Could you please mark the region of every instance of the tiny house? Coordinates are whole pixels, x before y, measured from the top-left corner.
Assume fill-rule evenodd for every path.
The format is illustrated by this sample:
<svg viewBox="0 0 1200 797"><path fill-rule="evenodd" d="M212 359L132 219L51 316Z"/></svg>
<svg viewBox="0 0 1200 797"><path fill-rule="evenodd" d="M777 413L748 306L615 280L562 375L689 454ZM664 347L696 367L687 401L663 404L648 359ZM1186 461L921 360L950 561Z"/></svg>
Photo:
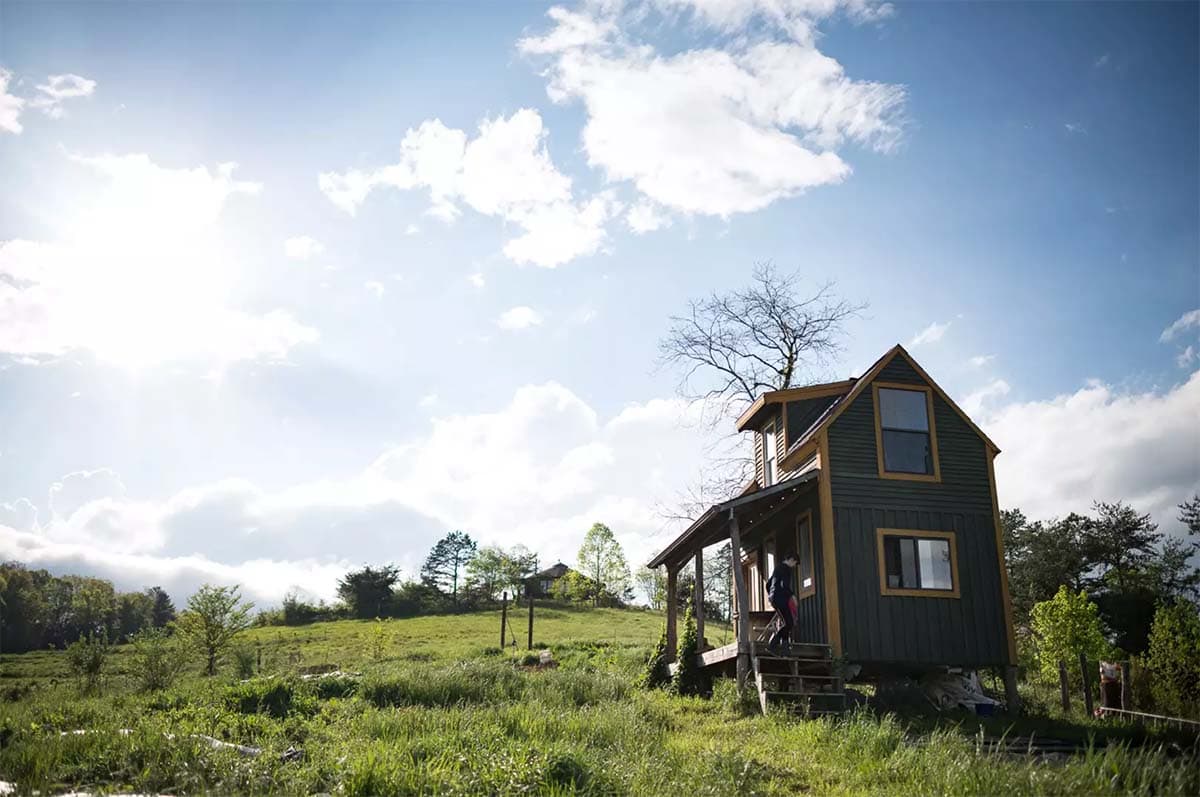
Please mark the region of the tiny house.
<svg viewBox="0 0 1200 797"><path fill-rule="evenodd" d="M704 547L730 539L740 555L740 568L735 568L737 643L701 654L705 666L721 667L735 660L740 680L755 674L765 708L769 670L766 653L754 639L770 612L764 580L788 552L799 555L794 575L799 611L793 637L801 658L847 662L865 676L897 673L913 675L948 666L1005 668L1007 697L1014 708L1016 653L993 465L999 449L898 344L857 379L763 393L737 421L737 429L754 438L755 477L738 496L712 507L651 561L650 567L666 567L671 595L678 571L695 560L698 590L703 590L701 560ZM675 643L675 606L668 606L668 642ZM703 628L703 602L694 601L698 627Z"/></svg>

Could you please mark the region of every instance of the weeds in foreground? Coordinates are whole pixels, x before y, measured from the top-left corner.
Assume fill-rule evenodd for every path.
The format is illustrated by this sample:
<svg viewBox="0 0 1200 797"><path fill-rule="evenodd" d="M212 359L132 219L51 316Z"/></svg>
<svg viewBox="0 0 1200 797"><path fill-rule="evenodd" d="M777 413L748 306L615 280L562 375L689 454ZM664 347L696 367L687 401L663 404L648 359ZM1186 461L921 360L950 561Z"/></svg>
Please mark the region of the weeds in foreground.
<svg viewBox="0 0 1200 797"><path fill-rule="evenodd" d="M260 675L242 684L193 674L149 694L133 678L110 677L105 693L80 696L71 681L43 682L0 706L0 778L44 794L80 789L153 793L391 793L796 794L1189 794L1200 793L1196 753L1114 743L1060 760L1005 756L981 747L968 731L928 726L921 730L895 716L858 712L833 721L760 715L755 694L739 693L730 680L717 680L710 700L633 687L659 628L647 623L642 647L583 636L553 646L559 669L521 670L515 655L492 651L450 659L418 648L373 661L368 622L343 626L360 640L362 679L344 672L317 678ZM324 661L337 645L309 628L310 637L270 637L279 650L302 649L308 661ZM201 736L259 748L257 757L210 745ZM406 626L396 620L387 633L403 635Z"/></svg>

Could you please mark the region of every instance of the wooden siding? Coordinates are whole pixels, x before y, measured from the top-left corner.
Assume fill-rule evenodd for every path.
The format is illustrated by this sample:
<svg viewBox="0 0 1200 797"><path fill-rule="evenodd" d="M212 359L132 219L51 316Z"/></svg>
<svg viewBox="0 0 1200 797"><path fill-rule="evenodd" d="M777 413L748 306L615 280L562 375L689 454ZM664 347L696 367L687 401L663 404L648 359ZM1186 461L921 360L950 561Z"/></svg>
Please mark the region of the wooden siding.
<svg viewBox="0 0 1200 797"><path fill-rule="evenodd" d="M799 547L796 535L796 525L798 518L806 512L812 512L815 594L798 601L797 641L826 643L824 586L821 576L823 564L820 534L820 521L818 493L815 486L793 504L762 526L756 528L741 541L745 550L758 552L760 562L765 562L763 546L767 538L773 535L775 542L774 552L776 560L790 552L797 552ZM755 574L748 574L748 587L752 597L762 601L756 605L752 600L752 610L771 610L762 597L765 591L765 579L771 574L760 570L755 581L749 581Z"/></svg>
<svg viewBox="0 0 1200 797"><path fill-rule="evenodd" d="M830 463L822 463L831 479L837 553L843 651L853 661L964 665L1004 664L1007 660L1007 640L990 491L985 443L944 400L935 394L933 402L942 480L938 483L879 479L874 424L874 401L870 390L862 392L829 428ZM876 529L889 528L956 532L961 598L884 596L880 595ZM903 359L896 358L876 377L881 381L927 385Z"/></svg>
<svg viewBox="0 0 1200 797"><path fill-rule="evenodd" d="M787 402L785 411L787 416L787 436L786 447L790 448L811 426L821 415L838 397L834 396L816 398Z"/></svg>

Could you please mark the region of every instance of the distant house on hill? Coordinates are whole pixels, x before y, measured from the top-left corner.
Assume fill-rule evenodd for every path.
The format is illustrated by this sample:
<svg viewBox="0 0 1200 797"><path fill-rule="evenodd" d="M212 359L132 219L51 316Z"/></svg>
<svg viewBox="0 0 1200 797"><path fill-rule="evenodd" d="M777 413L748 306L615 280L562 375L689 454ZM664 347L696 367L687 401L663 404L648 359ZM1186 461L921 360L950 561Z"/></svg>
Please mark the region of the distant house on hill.
<svg viewBox="0 0 1200 797"><path fill-rule="evenodd" d="M556 582L572 570L561 561L552 566L525 579L526 594L532 597L539 598L549 597L553 594Z"/></svg>
<svg viewBox="0 0 1200 797"><path fill-rule="evenodd" d="M737 642L702 654L703 665L719 669L735 664L739 679L756 678L763 707L778 695L841 698L841 677L817 674L821 661L842 660L866 677L937 672L945 667L1004 668L1008 705L1016 707L1016 651L993 463L1000 449L900 346L896 345L858 379L764 392L737 421L737 429L753 436L756 474L740 494L710 508L648 564L666 569L668 594L674 594L679 571L695 563L697 594L702 594L704 548L730 541L740 567L734 568ZM791 650L782 656L759 642L774 614L765 589L765 580L791 552L798 560L792 576L798 608ZM667 646L675 650L676 601L668 602ZM693 603L699 635L703 639L703 601ZM822 676L831 686L815 689Z"/></svg>

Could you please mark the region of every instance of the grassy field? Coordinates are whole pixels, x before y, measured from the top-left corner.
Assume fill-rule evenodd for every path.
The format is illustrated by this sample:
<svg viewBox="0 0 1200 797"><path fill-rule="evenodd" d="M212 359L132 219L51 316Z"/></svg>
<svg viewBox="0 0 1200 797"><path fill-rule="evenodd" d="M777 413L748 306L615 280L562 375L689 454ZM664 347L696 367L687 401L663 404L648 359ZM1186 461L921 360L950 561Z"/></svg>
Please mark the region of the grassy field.
<svg viewBox="0 0 1200 797"><path fill-rule="evenodd" d="M197 675L198 661L176 686L154 694L139 693L128 673L128 651L116 652L98 694L86 694L68 675L62 653L46 652L0 658L0 777L25 792L53 793L75 789L153 793L276 793L395 794L400 793L871 794L1194 794L1200 792L1200 767L1193 755L1140 739L1129 729L1116 729L1105 747L1054 760L983 752L977 735L1009 731L1003 719L985 723L924 716L905 720L862 710L838 720L806 721L783 715L763 717L747 712L728 682L720 683L712 701L638 690L635 679L661 628L661 617L638 611L545 609L538 612L534 641L552 651L558 667L542 669L523 663L525 652L499 649L499 612L378 622L344 622L247 631L242 642L262 658L262 675L240 683L229 670L213 679ZM1035 717L1010 730L1077 737L1098 731L1100 726L1069 725L1050 717ZM320 664L363 675L303 679L299 674ZM254 757L200 737L260 748ZM523 649L524 615L512 624Z"/></svg>

